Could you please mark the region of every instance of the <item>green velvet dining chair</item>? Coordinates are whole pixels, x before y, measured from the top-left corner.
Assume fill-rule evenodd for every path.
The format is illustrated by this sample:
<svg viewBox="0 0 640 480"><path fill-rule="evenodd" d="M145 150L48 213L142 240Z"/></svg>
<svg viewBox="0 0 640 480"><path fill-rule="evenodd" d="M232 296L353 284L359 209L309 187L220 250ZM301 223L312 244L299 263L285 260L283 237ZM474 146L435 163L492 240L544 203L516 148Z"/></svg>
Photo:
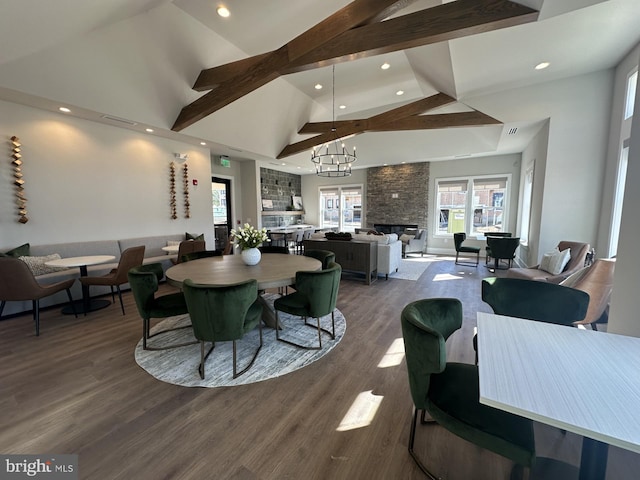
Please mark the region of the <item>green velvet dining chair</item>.
<svg viewBox="0 0 640 480"><path fill-rule="evenodd" d="M194 344L193 341L174 344L166 344L149 346L148 342L153 337L184 328L191 328L191 325L164 329L151 334L150 329L151 318L162 319L174 316L187 314L188 310L183 293L179 292L156 296L160 282L164 275L162 263L151 263L132 268L128 272L128 280L139 314L143 320L143 350L162 350Z"/></svg>
<svg viewBox="0 0 640 480"><path fill-rule="evenodd" d="M479 263L479 258L480 248L476 247L463 245L463 242L467 239L466 233L462 232L453 233L454 245L456 252L455 265L461 265L472 266L477 267ZM463 262L459 261L459 253L470 253L476 255L476 260L474 264L467 262Z"/></svg>
<svg viewBox="0 0 640 480"><path fill-rule="evenodd" d="M314 258L322 262L322 268L327 269L329 265L335 261L335 253L331 251L318 249L305 249L303 255L309 257Z"/></svg>
<svg viewBox="0 0 640 480"><path fill-rule="evenodd" d="M414 406L408 449L410 454L420 469L432 479L439 478L427 469L414 450L418 415L422 424L430 423L425 418L427 413L432 421L454 434L472 443L509 459L519 466L529 468L534 464L536 456L532 421L524 418L480 403L478 366L446 361L446 341L462 324L462 303L456 298L432 298L415 301L407 305L401 313L401 322L410 390Z"/></svg>
<svg viewBox="0 0 640 480"><path fill-rule="evenodd" d="M254 364L255 360L263 345L262 326L261 320L263 307L258 298L257 281L253 279L227 286L215 286L196 284L190 279L186 279L183 283L183 290L192 323L194 334L201 346L201 356L198 370L201 378L205 379L205 364L207 359L216 346L216 342L233 341L233 375L234 379L245 373ZM236 342L257 326L259 330L259 345L247 366L238 372L237 364L237 351ZM205 342L211 342L212 346L205 356Z"/></svg>
<svg viewBox="0 0 640 480"><path fill-rule="evenodd" d="M284 312L302 317L305 325L311 326L317 330L318 345L304 345L279 336L279 328L275 328L277 340L305 349L318 350L322 348L322 331L328 334L335 340L335 320L334 313L336 306L342 268L339 264L332 262L326 269L315 271L296 271L295 292L278 298L273 302L276 315L276 324L280 326L279 317L279 312ZM320 318L330 314L332 325L331 331L321 326ZM308 317L316 318L316 326L307 322Z"/></svg>

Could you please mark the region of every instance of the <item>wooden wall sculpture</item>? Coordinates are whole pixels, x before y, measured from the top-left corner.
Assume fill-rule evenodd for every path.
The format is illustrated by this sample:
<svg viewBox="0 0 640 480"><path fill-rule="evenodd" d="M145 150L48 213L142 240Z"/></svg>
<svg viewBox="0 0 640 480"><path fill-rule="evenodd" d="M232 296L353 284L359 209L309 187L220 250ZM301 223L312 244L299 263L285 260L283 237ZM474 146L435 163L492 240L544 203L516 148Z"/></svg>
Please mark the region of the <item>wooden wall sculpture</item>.
<svg viewBox="0 0 640 480"><path fill-rule="evenodd" d="M14 169L14 184L16 187L16 202L18 209L18 222L24 224L28 222L26 206L27 200L24 193L24 183L25 183L21 169L22 162L21 157L21 144L17 136L12 136L11 139L12 151L11 156Z"/></svg>
<svg viewBox="0 0 640 480"><path fill-rule="evenodd" d="M189 184L188 167L186 162L183 167L183 190L184 198L185 218L190 218L190 212L189 189Z"/></svg>
<svg viewBox="0 0 640 480"><path fill-rule="evenodd" d="M176 195L175 182L175 162L171 162L170 167L170 203L171 219L177 219Z"/></svg>

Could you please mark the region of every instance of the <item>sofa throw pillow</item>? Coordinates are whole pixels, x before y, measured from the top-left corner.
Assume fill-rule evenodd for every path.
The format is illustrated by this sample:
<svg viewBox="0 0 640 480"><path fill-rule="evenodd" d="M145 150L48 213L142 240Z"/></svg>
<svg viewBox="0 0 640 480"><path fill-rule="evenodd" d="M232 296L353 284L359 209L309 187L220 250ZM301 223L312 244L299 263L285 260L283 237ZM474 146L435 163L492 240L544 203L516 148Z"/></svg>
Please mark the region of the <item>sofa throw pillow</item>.
<svg viewBox="0 0 640 480"><path fill-rule="evenodd" d="M179 246L181 242L182 241L176 241L168 240L167 242L167 246Z"/></svg>
<svg viewBox="0 0 640 480"><path fill-rule="evenodd" d="M14 248L13 249L8 251L1 255L5 256L17 258L21 256L29 256L30 254L30 243L26 243L22 245Z"/></svg>
<svg viewBox="0 0 640 480"><path fill-rule="evenodd" d="M403 243L408 244L411 240L415 238L415 236L413 235L409 235L405 233L403 233L400 237L400 241Z"/></svg>
<svg viewBox="0 0 640 480"><path fill-rule="evenodd" d="M65 267L52 267L45 265L45 263L52 260L56 260L61 258L60 254L55 253L50 255L42 256L23 256L17 257L22 261L26 263L29 268L32 272L34 276L42 275L68 269Z"/></svg>
<svg viewBox="0 0 640 480"><path fill-rule="evenodd" d="M205 240L204 236L204 232L203 234L193 234L186 232L185 235L185 239L188 240L204 241Z"/></svg>
<svg viewBox="0 0 640 480"><path fill-rule="evenodd" d="M570 259L570 247L563 251L559 251L557 247L554 250L554 251L544 254L541 261L539 269L543 270L554 275L560 274L564 269Z"/></svg>

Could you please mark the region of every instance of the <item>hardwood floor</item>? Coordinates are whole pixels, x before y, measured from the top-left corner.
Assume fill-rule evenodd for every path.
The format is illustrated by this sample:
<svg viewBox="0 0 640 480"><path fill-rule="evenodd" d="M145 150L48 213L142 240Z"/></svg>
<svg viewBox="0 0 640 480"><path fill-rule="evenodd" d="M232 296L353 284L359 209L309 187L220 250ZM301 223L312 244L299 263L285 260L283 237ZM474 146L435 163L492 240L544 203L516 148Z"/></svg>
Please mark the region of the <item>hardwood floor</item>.
<svg viewBox="0 0 640 480"><path fill-rule="evenodd" d="M432 264L418 281L382 279L369 286L358 280L345 279L341 282L338 305L348 321L344 339L329 355L303 369L278 378L251 385L211 389L177 387L156 380L135 364L133 352L143 329L130 292L124 293L126 316L121 315L119 303L84 317L62 316L58 308L41 311L41 337L35 337L30 314L0 322L0 453L78 453L81 479L115 479L423 479L407 451L412 406L401 348L400 312L407 303L425 297L458 297L464 302L464 327L453 335L448 344L450 360L473 363L474 355L471 341L477 311L491 311L480 299L480 278L493 275L481 264L478 268L455 266L452 260L444 258ZM430 468L442 478L490 480L509 478L509 461L455 437L436 425L418 426L416 449ZM582 437L536 424L536 441L538 453L578 464ZM634 479L640 467L640 456L612 447L609 455L608 480ZM357 398L365 400L357 404L356 419L344 419ZM163 293L172 289L163 284Z"/></svg>

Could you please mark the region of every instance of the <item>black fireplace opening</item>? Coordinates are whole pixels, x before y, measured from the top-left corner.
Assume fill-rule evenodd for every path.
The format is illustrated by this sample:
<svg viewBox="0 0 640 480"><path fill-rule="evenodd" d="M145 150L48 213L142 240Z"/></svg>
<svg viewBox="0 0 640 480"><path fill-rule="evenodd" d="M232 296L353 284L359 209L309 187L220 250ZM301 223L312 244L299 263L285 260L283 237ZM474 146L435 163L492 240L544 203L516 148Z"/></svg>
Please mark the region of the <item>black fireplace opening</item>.
<svg viewBox="0 0 640 480"><path fill-rule="evenodd" d="M406 229L417 229L419 225L415 224L374 224L374 229L379 232L387 234L394 233L399 236L403 234Z"/></svg>

